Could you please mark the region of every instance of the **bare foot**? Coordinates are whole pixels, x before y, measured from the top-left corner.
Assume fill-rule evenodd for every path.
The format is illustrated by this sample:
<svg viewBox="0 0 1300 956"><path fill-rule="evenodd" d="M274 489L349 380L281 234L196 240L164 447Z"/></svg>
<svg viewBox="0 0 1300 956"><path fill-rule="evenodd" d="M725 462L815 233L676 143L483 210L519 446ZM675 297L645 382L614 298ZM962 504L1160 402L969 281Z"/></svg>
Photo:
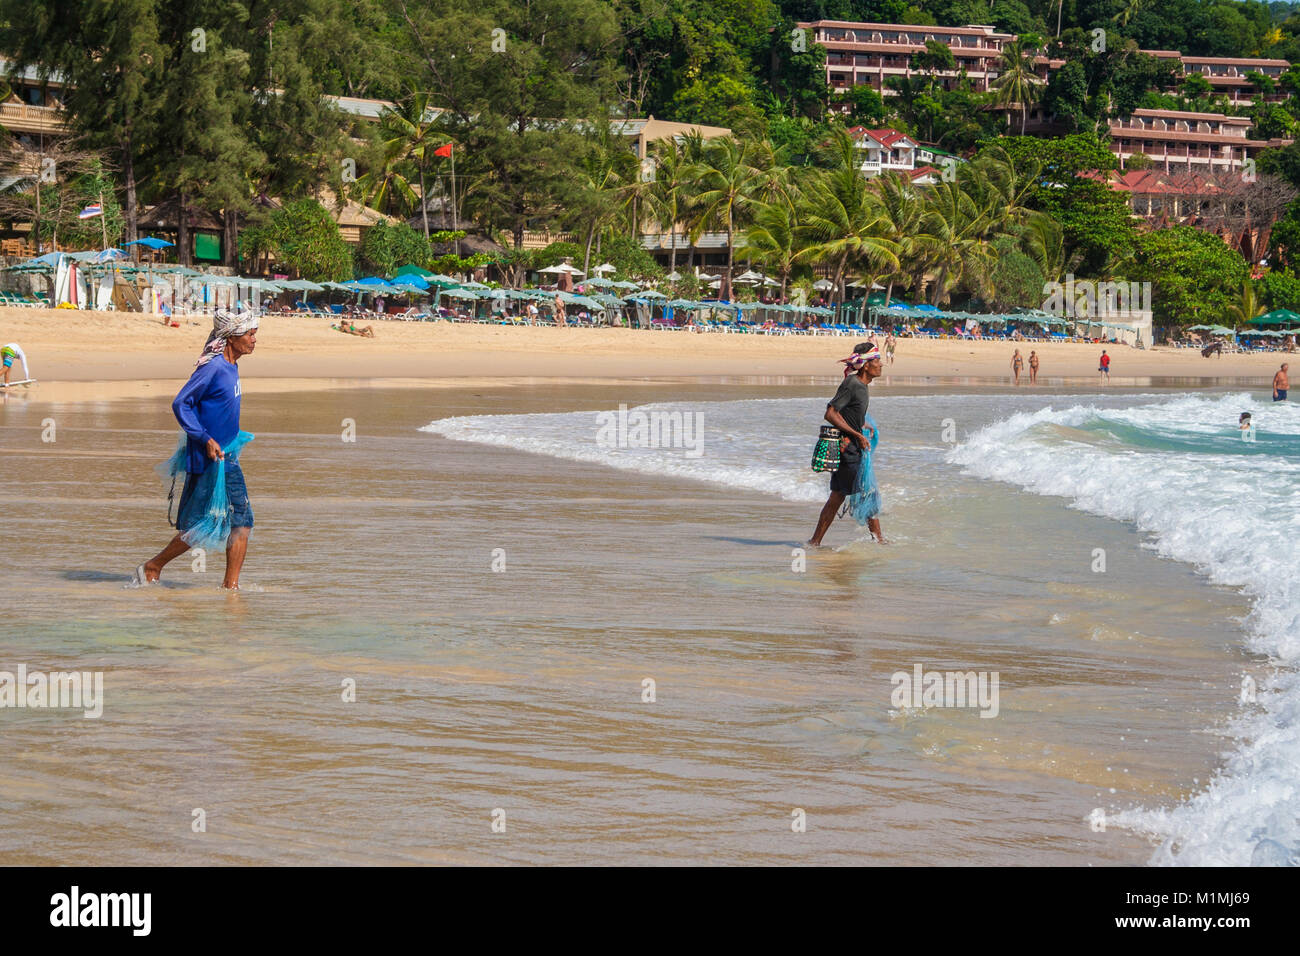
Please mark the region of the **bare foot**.
<svg viewBox="0 0 1300 956"><path fill-rule="evenodd" d="M160 578L162 567L152 560L143 565L145 573L145 579L147 583L157 582Z"/></svg>

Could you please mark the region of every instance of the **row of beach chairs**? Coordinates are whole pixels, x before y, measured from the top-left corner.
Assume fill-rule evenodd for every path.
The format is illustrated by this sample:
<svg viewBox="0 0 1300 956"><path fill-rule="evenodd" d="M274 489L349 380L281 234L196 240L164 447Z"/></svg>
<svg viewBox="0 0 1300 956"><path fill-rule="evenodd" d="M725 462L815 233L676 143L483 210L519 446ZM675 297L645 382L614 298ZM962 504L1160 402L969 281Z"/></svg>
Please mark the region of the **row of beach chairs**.
<svg viewBox="0 0 1300 956"><path fill-rule="evenodd" d="M29 308L45 308L49 305L45 298L23 293L8 291L0 291L0 306L7 306Z"/></svg>

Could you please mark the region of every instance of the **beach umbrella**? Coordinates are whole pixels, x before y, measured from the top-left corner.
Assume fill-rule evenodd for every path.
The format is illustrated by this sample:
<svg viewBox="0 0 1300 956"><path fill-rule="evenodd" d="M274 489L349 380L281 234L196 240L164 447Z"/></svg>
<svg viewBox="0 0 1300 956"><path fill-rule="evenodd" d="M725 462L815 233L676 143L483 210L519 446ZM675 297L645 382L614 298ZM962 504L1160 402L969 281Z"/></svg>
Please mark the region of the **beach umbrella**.
<svg viewBox="0 0 1300 956"><path fill-rule="evenodd" d="M602 276L596 277L585 280L583 285L601 288L615 287L615 282Z"/></svg>
<svg viewBox="0 0 1300 956"><path fill-rule="evenodd" d="M598 274L603 275L608 273L612 273L617 271L616 267L607 262L592 269L592 272Z"/></svg>
<svg viewBox="0 0 1300 956"><path fill-rule="evenodd" d="M659 299L666 299L669 297L664 294L655 290L643 290L631 294L626 298Z"/></svg>
<svg viewBox="0 0 1300 956"><path fill-rule="evenodd" d="M586 274L565 262L561 264L537 270L541 273L556 274L582 275Z"/></svg>
<svg viewBox="0 0 1300 956"><path fill-rule="evenodd" d="M822 279L813 283L814 289L821 291L827 291L834 288L834 283L827 279Z"/></svg>
<svg viewBox="0 0 1300 956"><path fill-rule="evenodd" d="M674 270L665 277L667 281L673 282L680 281L683 277L681 274Z"/></svg>
<svg viewBox="0 0 1300 956"><path fill-rule="evenodd" d="M466 299L476 299L481 298L479 292L473 289L461 287L462 288L454 288L443 290L442 295L446 297Z"/></svg>
<svg viewBox="0 0 1300 956"><path fill-rule="evenodd" d="M400 278L406 276L418 276L423 279L428 280L433 280L437 275L428 270L413 264L409 264L402 267L396 271L394 278Z"/></svg>
<svg viewBox="0 0 1300 956"><path fill-rule="evenodd" d="M1262 326L1269 325L1295 324L1300 323L1300 314L1285 308L1274 310L1249 319L1249 324Z"/></svg>
<svg viewBox="0 0 1300 956"><path fill-rule="evenodd" d="M138 245L147 247L154 250L157 250L168 247L172 247L176 244L154 237L146 237L123 244L127 246Z"/></svg>

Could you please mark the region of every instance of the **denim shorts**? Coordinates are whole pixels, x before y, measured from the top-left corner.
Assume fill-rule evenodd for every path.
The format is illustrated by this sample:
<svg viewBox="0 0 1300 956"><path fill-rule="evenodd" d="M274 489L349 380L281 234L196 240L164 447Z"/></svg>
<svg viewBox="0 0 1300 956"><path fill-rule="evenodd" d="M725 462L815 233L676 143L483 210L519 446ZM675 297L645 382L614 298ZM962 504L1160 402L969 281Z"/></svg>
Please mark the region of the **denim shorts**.
<svg viewBox="0 0 1300 956"><path fill-rule="evenodd" d="M232 528L244 527L252 528L254 524L254 517L242 470L237 461L227 459L225 466L226 489L230 507ZM176 525L178 531L186 531L195 525L203 516L199 508L190 506L193 502L193 489L203 475L188 474L181 496L177 514ZM216 465L210 462L208 468Z"/></svg>

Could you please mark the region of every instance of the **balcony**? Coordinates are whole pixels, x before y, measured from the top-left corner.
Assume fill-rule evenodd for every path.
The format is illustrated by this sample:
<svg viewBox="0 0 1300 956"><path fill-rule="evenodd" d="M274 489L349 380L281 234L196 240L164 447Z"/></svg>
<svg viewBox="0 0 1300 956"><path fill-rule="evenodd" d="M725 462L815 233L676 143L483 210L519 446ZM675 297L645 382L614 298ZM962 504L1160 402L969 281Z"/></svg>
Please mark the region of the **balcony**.
<svg viewBox="0 0 1300 956"><path fill-rule="evenodd" d="M61 133L67 130L58 109L44 106L32 106L15 99L11 99L0 104L0 125L15 133Z"/></svg>

